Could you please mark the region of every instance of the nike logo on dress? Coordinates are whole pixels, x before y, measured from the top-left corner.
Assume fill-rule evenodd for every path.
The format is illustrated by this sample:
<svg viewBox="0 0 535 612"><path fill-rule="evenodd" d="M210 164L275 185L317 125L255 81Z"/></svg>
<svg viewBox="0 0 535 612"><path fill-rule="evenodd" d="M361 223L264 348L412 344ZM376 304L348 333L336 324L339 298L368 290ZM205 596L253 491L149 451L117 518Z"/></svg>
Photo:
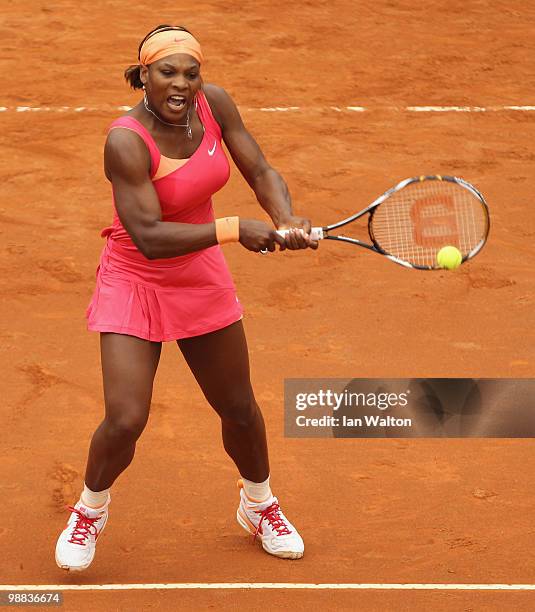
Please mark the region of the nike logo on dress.
<svg viewBox="0 0 535 612"><path fill-rule="evenodd" d="M209 156L213 156L215 152L217 141L215 141L213 146L211 150L209 148L208 152Z"/></svg>

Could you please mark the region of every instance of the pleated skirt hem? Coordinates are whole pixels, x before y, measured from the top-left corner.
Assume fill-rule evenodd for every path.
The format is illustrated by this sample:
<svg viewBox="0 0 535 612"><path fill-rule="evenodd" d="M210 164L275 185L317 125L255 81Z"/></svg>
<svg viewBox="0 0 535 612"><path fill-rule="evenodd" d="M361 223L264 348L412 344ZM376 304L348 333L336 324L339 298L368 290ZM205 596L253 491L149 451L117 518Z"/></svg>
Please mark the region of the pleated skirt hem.
<svg viewBox="0 0 535 612"><path fill-rule="evenodd" d="M130 261L112 248L108 242L102 253L96 276L96 286L90 303L86 311L87 327L89 331L125 334L156 342L165 342L202 335L221 329L241 319L243 311L236 294L235 287L220 249L214 247L202 251L195 257L188 258L179 265L163 266L137 261Z"/></svg>
<svg viewBox="0 0 535 612"><path fill-rule="evenodd" d="M222 329L242 319L244 315L240 314L239 317L235 315L219 322L214 322L210 325L194 329L170 331L163 335L148 332L140 329L112 324L96 323L88 323L87 326L88 331L110 333L116 333L134 336L146 340L154 342L165 342L178 340L202 335Z"/></svg>

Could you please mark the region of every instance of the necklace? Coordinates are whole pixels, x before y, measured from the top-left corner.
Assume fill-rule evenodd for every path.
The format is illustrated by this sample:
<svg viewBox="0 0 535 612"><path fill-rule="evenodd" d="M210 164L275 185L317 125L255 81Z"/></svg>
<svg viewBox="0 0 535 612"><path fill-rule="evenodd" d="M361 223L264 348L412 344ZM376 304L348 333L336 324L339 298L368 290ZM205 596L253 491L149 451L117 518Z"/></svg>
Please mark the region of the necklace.
<svg viewBox="0 0 535 612"><path fill-rule="evenodd" d="M176 124L167 122L163 120L154 112L150 109L148 105L148 101L146 91L144 91L144 105L145 109L149 112L161 122L167 125L175 127L183 127L188 128L186 132L187 136L191 141L192 137L192 131L190 123L190 108L188 108L187 117L187 124Z"/></svg>

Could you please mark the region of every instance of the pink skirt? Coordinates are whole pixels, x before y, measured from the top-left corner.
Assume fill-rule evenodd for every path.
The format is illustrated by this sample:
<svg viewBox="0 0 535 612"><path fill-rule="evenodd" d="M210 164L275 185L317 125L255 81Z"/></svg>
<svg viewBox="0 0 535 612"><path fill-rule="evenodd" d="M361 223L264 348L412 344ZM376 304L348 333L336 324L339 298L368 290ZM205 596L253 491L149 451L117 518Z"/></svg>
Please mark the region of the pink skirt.
<svg viewBox="0 0 535 612"><path fill-rule="evenodd" d="M125 248L120 243L109 238L102 252L96 276L96 286L90 303L86 311L87 327L90 331L123 333L156 342L169 341L205 334L225 327L242 318L243 310L237 298L234 284L220 247L216 246L183 256L170 259L148 260L140 252Z"/></svg>

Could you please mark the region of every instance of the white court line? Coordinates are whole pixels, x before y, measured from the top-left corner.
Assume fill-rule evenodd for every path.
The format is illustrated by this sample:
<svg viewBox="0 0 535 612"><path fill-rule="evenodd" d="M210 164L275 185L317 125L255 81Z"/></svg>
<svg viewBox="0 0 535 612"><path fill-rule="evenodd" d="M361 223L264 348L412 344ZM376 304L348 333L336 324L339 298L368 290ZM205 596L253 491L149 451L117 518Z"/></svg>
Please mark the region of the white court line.
<svg viewBox="0 0 535 612"><path fill-rule="evenodd" d="M533 111L535 110L535 106L504 106L503 109L506 110L518 110L529 111Z"/></svg>
<svg viewBox="0 0 535 612"><path fill-rule="evenodd" d="M379 110L395 112L436 113L460 112L467 113L496 112L510 111L515 112L535 112L535 105L503 105L486 107L476 106L409 106L401 107L391 106L383 107L343 106L310 107L288 106L240 108L241 111L256 112L321 112L326 111L347 112L356 112L360 113L375 110ZM25 106L16 106L12 107L0 106L0 112L100 112L129 111L133 107L125 106L72 107L66 106L53 107Z"/></svg>
<svg viewBox="0 0 535 612"><path fill-rule="evenodd" d="M493 584L415 583L387 584L375 583L190 583L134 584L85 584L81 585L71 584L43 585L0 585L0 591L89 591L98 590L102 591L111 590L180 590L257 589L313 590L451 590L468 591L472 590L483 591L497 590L512 591L530 591L535 590L535 584Z"/></svg>
<svg viewBox="0 0 535 612"><path fill-rule="evenodd" d="M505 110L507 107L490 107L468 106L409 106L404 109L410 112L485 112L489 110ZM518 107L523 109L532 108L530 107Z"/></svg>
<svg viewBox="0 0 535 612"><path fill-rule="evenodd" d="M294 106L290 107L262 107L257 110L259 110L265 112L283 112L300 110L300 107ZM248 109L251 110L253 109Z"/></svg>

